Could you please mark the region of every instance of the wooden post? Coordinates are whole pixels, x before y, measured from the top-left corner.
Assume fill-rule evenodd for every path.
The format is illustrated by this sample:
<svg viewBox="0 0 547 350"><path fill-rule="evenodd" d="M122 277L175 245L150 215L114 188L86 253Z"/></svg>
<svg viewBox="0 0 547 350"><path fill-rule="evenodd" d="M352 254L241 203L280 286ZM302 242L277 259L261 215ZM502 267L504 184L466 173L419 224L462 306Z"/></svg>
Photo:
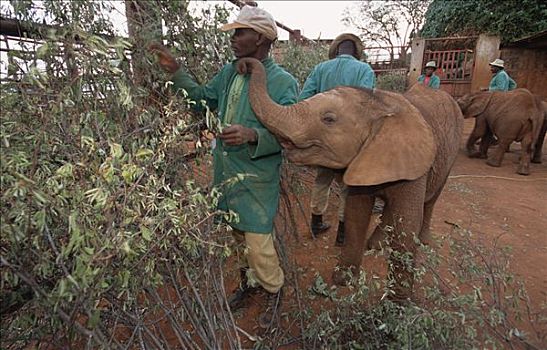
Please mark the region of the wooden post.
<svg viewBox="0 0 547 350"><path fill-rule="evenodd" d="M425 43L426 43L425 39L419 38L413 38L411 45L411 60L408 79L409 79L409 86L413 85L421 74L422 69L423 65L423 60L425 48Z"/></svg>
<svg viewBox="0 0 547 350"><path fill-rule="evenodd" d="M477 91L483 88L487 88L492 77L489 65L494 59L500 57L500 51L499 47L500 43L500 39L498 36L482 35L478 38L475 49L475 64L472 77L471 92Z"/></svg>

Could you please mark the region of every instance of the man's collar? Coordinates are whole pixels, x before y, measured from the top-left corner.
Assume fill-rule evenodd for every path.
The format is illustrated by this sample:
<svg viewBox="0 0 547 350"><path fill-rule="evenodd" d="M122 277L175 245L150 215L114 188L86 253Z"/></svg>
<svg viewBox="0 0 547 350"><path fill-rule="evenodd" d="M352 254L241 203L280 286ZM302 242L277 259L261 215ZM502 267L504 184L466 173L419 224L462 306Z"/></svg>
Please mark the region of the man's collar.
<svg viewBox="0 0 547 350"><path fill-rule="evenodd" d="M349 54L340 54L342 55L338 55L337 58L351 59L355 60L357 59L353 56Z"/></svg>
<svg viewBox="0 0 547 350"><path fill-rule="evenodd" d="M266 67L272 65L274 62L272 57L270 56L269 56L262 60L261 59L261 63ZM230 62L234 65L235 65L238 60L238 58L235 59Z"/></svg>

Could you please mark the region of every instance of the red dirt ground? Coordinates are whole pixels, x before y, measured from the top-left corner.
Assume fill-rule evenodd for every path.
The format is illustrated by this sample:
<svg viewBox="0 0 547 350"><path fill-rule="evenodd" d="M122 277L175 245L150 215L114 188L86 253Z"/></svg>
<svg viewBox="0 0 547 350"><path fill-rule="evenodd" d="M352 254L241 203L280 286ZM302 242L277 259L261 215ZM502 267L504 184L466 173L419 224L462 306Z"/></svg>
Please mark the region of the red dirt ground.
<svg viewBox="0 0 547 350"><path fill-rule="evenodd" d="M519 278L523 280L531 301L532 310L539 310L542 305L547 305L547 145L544 149L543 164L531 164L531 176L521 176L516 173L520 144L512 144L510 153L506 153L502 166L498 168L489 167L482 159L470 159L465 155L463 145L473 126L474 120L466 120L460 153L443 192L436 205L433 217L432 232L436 236L449 234L452 228L447 222L456 224L473 232L483 244L493 244L494 240L499 237L498 247L509 246L513 247L510 269ZM298 309L294 288L296 281L302 294L302 303L316 310L326 305L323 298L311 300L307 298L307 290L311 285L317 272L322 276L327 284L331 285L331 273L336 263L339 248L335 247L337 196L332 193L326 220L334 224L328 233L313 241L307 223L309 219L309 200L307 194L301 198L305 215L298 215L298 230L297 235L282 233L286 253L290 268L298 277L288 276L283 308L285 318L289 318L290 312ZM246 309L236 313L236 321L239 327L252 335L260 334L261 330L257 327L256 316L259 311L258 299ZM373 257L366 257L362 266L365 271L385 275L385 263ZM235 279L228 283L227 290L233 290ZM252 342L244 342L245 347L252 347ZM296 335L298 325L293 325ZM311 176L304 182L311 183Z"/></svg>

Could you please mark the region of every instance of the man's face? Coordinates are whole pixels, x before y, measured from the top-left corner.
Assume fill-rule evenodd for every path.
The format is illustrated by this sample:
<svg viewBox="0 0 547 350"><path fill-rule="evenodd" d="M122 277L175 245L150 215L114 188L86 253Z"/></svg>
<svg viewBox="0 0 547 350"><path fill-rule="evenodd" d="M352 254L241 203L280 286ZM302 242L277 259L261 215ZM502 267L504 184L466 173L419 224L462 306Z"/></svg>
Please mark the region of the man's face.
<svg viewBox="0 0 547 350"><path fill-rule="evenodd" d="M493 66L490 66L491 71L494 75L495 74L501 69L499 67L495 66L491 65Z"/></svg>
<svg viewBox="0 0 547 350"><path fill-rule="evenodd" d="M250 57L254 56L258 49L258 42L261 35L252 29L248 28L239 28L235 30L235 31L230 40L232 49L236 58Z"/></svg>
<svg viewBox="0 0 547 350"><path fill-rule="evenodd" d="M426 67L428 68L425 68L425 72L426 76L431 76L435 70L435 68L430 67Z"/></svg>

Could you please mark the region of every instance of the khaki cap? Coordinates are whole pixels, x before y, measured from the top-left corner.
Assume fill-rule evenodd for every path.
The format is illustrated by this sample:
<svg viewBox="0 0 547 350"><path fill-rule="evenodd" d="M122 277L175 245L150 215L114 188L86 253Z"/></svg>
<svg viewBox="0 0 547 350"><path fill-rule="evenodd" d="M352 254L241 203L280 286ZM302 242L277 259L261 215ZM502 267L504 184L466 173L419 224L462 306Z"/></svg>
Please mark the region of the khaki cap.
<svg viewBox="0 0 547 350"><path fill-rule="evenodd" d="M429 61L425 66L426 68L430 67L433 68L437 68L436 62L434 61Z"/></svg>
<svg viewBox="0 0 547 350"><path fill-rule="evenodd" d="M363 49L363 45L360 39L356 35L349 33L343 33L336 37L330 45L328 55L329 59L334 59L337 55L338 46L344 41L348 40L353 42L355 46L356 50L355 57L360 60L362 57Z"/></svg>
<svg viewBox="0 0 547 350"><path fill-rule="evenodd" d="M242 28L250 28L263 35L267 38L273 41L277 38L277 26L275 21L271 14L259 8L250 6L243 6L238 16L234 22L223 25L220 29L223 31L227 31Z"/></svg>
<svg viewBox="0 0 547 350"><path fill-rule="evenodd" d="M495 59L494 61L489 63L489 65L504 68L504 61L500 59Z"/></svg>

